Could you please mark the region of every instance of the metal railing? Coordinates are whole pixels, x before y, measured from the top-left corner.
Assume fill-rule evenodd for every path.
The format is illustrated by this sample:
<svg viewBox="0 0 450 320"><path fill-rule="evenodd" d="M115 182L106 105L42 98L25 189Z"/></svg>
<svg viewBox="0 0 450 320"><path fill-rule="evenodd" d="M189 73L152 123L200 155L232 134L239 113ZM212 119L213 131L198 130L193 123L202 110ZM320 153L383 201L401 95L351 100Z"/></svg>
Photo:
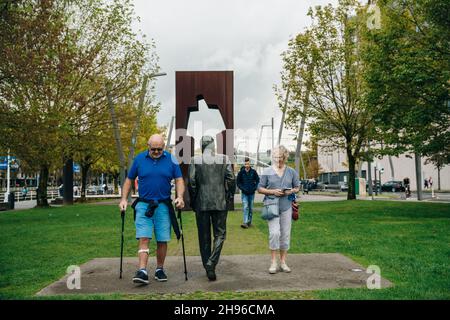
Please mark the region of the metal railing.
<svg viewBox="0 0 450 320"><path fill-rule="evenodd" d="M36 190L30 190L25 194L20 191L12 191L14 194L15 202L31 201L37 199L37 194ZM114 193L113 194L112 190L106 193L102 192L97 192L93 193L93 192L86 193L86 198L113 198L120 197L120 194ZM60 194L58 189L47 189L47 200L54 200L57 198L61 198ZM5 197L6 192L2 191L4 192L0 192L0 202L7 202L7 198L6 200ZM81 198L81 192L76 192L78 193L74 193L74 198Z"/></svg>
<svg viewBox="0 0 450 320"><path fill-rule="evenodd" d="M21 192L23 191L13 191L14 195L15 202L29 201L36 200L37 198L37 194L36 190L30 190L25 194ZM56 199L59 195L59 193L57 189L49 189L47 192L47 199L52 200ZM6 201L5 200L5 196L6 192L0 192L0 202L8 202Z"/></svg>

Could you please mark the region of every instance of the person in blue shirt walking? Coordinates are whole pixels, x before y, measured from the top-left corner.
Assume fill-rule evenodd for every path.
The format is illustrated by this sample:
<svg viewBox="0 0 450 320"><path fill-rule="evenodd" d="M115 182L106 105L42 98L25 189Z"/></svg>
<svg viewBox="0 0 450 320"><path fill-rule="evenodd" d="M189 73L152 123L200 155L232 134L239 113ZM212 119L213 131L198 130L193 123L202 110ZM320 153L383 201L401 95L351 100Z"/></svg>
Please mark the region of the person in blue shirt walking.
<svg viewBox="0 0 450 320"><path fill-rule="evenodd" d="M260 179L257 172L251 167L249 158L245 158L244 165L240 170L237 177L237 185L241 192L241 196L243 207L243 224L240 226L245 229L251 226L252 220L253 203L256 190Z"/></svg>
<svg viewBox="0 0 450 320"><path fill-rule="evenodd" d="M122 196L119 206L121 210L126 210L128 196L134 181L138 176L138 184L139 196L132 206L135 211L136 238L139 242L138 256L139 260L139 269L134 277L132 282L148 284L147 266L149 253L149 242L153 236L153 230L157 243L156 257L157 263L155 274L155 279L159 281L168 281L163 268L167 250L167 243L170 239L172 226L178 238L180 234L171 198L171 182L174 178L177 197L174 201L175 206L180 209L184 207L183 195L185 190L183 177L176 157L164 150L165 146L163 136L156 134L151 136L148 142L149 149L136 156L123 186Z"/></svg>

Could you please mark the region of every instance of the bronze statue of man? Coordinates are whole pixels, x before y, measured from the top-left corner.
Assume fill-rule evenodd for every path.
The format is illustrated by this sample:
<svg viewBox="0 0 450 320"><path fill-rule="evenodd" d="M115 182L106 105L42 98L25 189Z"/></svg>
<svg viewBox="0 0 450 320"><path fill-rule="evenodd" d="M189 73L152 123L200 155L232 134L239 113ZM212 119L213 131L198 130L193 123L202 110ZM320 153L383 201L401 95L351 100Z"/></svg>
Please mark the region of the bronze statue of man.
<svg viewBox="0 0 450 320"><path fill-rule="evenodd" d="M220 255L226 236L227 202L229 198L234 196L235 188L235 178L230 159L225 155L215 153L214 139L210 136L204 136L201 140L202 155L192 157L189 167L188 186L192 207L196 214L200 252L203 265L206 271L206 275L211 282L216 280L215 268L218 263ZM212 249L211 246L211 226L214 238Z"/></svg>

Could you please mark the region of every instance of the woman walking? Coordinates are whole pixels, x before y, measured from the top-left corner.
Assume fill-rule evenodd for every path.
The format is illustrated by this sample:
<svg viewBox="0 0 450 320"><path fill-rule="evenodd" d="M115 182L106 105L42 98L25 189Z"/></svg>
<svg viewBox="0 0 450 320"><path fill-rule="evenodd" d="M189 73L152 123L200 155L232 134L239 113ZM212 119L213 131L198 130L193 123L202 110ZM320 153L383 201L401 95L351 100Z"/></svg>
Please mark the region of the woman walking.
<svg viewBox="0 0 450 320"><path fill-rule="evenodd" d="M272 151L272 166L265 169L262 173L258 187L258 192L265 195L264 200L264 204L273 203L274 200L278 200L278 204L279 216L268 220L269 234L269 247L271 251L271 263L269 271L272 275L280 270L284 272L289 272L291 271L286 262L287 252L290 246L290 240L292 216L292 202L291 198L295 193L299 192L299 180L297 172L285 164L288 158L288 150L283 146L276 146ZM277 263L277 254L279 251L280 264Z"/></svg>

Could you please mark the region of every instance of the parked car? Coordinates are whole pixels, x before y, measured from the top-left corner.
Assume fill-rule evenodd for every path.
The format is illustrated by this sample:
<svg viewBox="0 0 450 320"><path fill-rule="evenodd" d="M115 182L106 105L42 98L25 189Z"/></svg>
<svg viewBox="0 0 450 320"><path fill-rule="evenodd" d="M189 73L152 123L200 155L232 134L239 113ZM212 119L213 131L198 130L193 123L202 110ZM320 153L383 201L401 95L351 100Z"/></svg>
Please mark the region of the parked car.
<svg viewBox="0 0 450 320"><path fill-rule="evenodd" d="M317 189L317 182L314 180L300 180L300 183L302 187L303 192L308 194L308 192L312 190Z"/></svg>
<svg viewBox="0 0 450 320"><path fill-rule="evenodd" d="M381 186L381 190L383 191L390 192L404 192L405 190L405 188L402 181L388 181Z"/></svg>
<svg viewBox="0 0 450 320"><path fill-rule="evenodd" d="M326 184L321 182L317 182L316 185L316 189L319 190L326 190L327 186Z"/></svg>
<svg viewBox="0 0 450 320"><path fill-rule="evenodd" d="M338 183L340 187L340 191L344 192L347 191L348 191L348 186L347 182L341 181Z"/></svg>
<svg viewBox="0 0 450 320"><path fill-rule="evenodd" d="M338 184L334 184L328 183L327 182L323 185L325 185L325 189L327 190L334 191L340 191L341 187L339 183Z"/></svg>

